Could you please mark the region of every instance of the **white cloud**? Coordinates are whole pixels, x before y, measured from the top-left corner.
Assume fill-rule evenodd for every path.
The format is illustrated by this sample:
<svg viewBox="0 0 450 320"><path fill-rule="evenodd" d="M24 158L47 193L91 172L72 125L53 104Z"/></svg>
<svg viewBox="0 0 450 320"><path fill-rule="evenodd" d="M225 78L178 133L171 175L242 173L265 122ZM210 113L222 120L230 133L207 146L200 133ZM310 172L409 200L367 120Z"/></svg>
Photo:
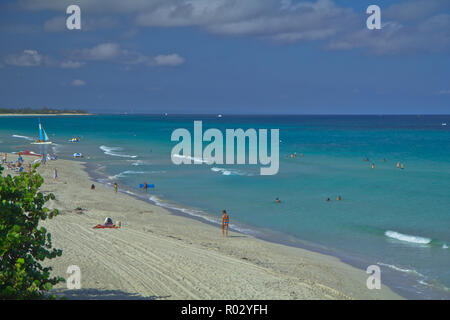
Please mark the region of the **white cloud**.
<svg viewBox="0 0 450 320"><path fill-rule="evenodd" d="M183 57L176 53L164 55L158 55L154 57L144 55L139 52L122 49L118 43L102 43L90 48L80 50L74 54L74 58L84 60L107 61L131 65L161 66L177 66L182 64L186 61Z"/></svg>
<svg viewBox="0 0 450 320"><path fill-rule="evenodd" d="M77 80L73 80L71 84L73 86L79 87L81 86L85 86L86 84L86 82L85 81L76 79Z"/></svg>
<svg viewBox="0 0 450 320"><path fill-rule="evenodd" d="M177 66L182 64L186 61L185 60L184 58L177 54L170 54L166 55L159 55L154 57L153 60L153 65L160 66Z"/></svg>
<svg viewBox="0 0 450 320"><path fill-rule="evenodd" d="M382 16L390 20L395 20L404 22L408 21L421 20L425 20L425 19L450 9L450 1L446 0L409 0L407 1L393 4L384 10L382 12Z"/></svg>
<svg viewBox="0 0 450 320"><path fill-rule="evenodd" d="M450 89L446 90L442 90L437 93L440 95L450 95Z"/></svg>
<svg viewBox="0 0 450 320"><path fill-rule="evenodd" d="M196 26L211 33L232 36L249 36L279 42L291 42L324 40L326 48L338 50L347 50L362 48L377 54L396 54L402 52L426 51L431 52L447 52L450 48L450 21L448 13L450 6L450 0L403 0L382 8L382 17L384 25L382 30L370 31L365 28L367 14L362 10L358 12L351 8L346 8L336 4L337 0L159 0L79 0L78 4L94 16L117 15L124 15L137 26L146 27L167 27ZM73 1L69 0L20 0L20 4L26 9L35 10L55 10L61 12ZM47 28L52 29L52 23L48 22ZM138 54L134 53L136 58L143 60Z"/></svg>
<svg viewBox="0 0 450 320"><path fill-rule="evenodd" d="M98 30L109 29L118 25L118 20L108 16L101 16L103 17L96 16L90 17L92 16L86 16L88 17L83 16L82 18L81 31L91 31ZM63 32L68 31L66 24L66 16L56 16L46 21L43 26L44 31L49 32Z"/></svg>
<svg viewBox="0 0 450 320"><path fill-rule="evenodd" d="M67 30L66 25L66 18L61 16L57 16L45 22L43 27L44 31L49 32L60 32L65 31Z"/></svg>
<svg viewBox="0 0 450 320"><path fill-rule="evenodd" d="M23 52L15 54L8 55L5 59L4 62L9 65L25 67L34 66L40 66L43 61L43 57L35 50L24 50Z"/></svg>
<svg viewBox="0 0 450 320"><path fill-rule="evenodd" d="M118 44L114 43L103 43L88 49L83 49L78 52L79 58L89 60L112 60L117 58L123 54L123 52Z"/></svg>
<svg viewBox="0 0 450 320"><path fill-rule="evenodd" d="M348 50L356 48L364 48L369 49L371 53L378 54L392 54L417 52L420 51L432 53L446 51L450 50L450 15L444 14L441 14L431 17L415 25L405 24L392 21L384 22L381 30L373 31L363 29L352 32L330 42L328 48L339 50Z"/></svg>
<svg viewBox="0 0 450 320"><path fill-rule="evenodd" d="M60 63L60 67L66 69L74 69L79 68L85 65L85 62L81 62L69 60L68 60Z"/></svg>

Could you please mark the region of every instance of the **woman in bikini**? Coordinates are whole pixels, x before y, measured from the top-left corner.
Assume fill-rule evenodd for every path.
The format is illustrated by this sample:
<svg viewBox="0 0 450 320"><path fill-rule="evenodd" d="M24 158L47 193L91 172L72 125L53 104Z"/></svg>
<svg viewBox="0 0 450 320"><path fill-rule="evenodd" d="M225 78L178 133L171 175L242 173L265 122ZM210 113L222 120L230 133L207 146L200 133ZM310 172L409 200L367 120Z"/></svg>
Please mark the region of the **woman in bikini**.
<svg viewBox="0 0 450 320"><path fill-rule="evenodd" d="M229 220L229 216L227 214L226 210L223 210L222 213L223 214L222 219L222 233L224 237L224 231L226 231L226 235L228 238L228 230Z"/></svg>

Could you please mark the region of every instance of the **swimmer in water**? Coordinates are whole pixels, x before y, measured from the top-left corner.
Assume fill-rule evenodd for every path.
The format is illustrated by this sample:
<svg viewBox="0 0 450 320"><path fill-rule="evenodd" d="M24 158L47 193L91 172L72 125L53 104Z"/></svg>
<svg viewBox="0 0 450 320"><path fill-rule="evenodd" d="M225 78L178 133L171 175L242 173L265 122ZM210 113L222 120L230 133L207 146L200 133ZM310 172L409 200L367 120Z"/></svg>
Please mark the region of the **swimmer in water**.
<svg viewBox="0 0 450 320"><path fill-rule="evenodd" d="M400 168L403 169L404 169L404 164L402 163Z"/></svg>
<svg viewBox="0 0 450 320"><path fill-rule="evenodd" d="M371 168L374 169L375 167L374 163L372 163Z"/></svg>
<svg viewBox="0 0 450 320"><path fill-rule="evenodd" d="M329 202L332 200L328 197L326 201Z"/></svg>
<svg viewBox="0 0 450 320"><path fill-rule="evenodd" d="M280 203L281 202L279 198L277 197L275 200L276 203Z"/></svg>
<svg viewBox="0 0 450 320"><path fill-rule="evenodd" d="M398 161L396 167L399 168L400 167L400 163Z"/></svg>
<svg viewBox="0 0 450 320"><path fill-rule="evenodd" d="M338 196L337 199L338 201L342 200L341 196Z"/></svg>

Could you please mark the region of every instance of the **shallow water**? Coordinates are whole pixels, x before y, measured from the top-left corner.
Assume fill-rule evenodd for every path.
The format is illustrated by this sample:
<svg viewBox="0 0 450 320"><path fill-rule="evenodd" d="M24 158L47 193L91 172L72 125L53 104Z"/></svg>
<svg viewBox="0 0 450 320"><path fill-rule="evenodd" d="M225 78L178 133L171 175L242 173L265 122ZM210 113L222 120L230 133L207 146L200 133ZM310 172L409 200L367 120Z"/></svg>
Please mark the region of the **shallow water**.
<svg viewBox="0 0 450 320"><path fill-rule="evenodd" d="M393 280L395 285L415 297L426 298L449 298L450 276L450 130L443 122L450 123L450 116L224 116L220 118L212 116L123 116L62 117L41 117L42 123L54 145L42 146L30 145L30 140L37 135L37 118L0 118L0 151L32 150L36 152L47 151L69 159L74 152L82 152L87 162L106 183L118 183L119 187L171 208L215 222L219 220L221 210L226 208L230 215L232 227L238 230L256 234L273 231L275 235L298 238L347 260L358 261L360 267L375 263L379 264L383 272L398 274ZM193 131L193 120L203 120L204 131L208 128L280 128L280 170L276 176L259 176L259 165L173 165L170 159L170 152L175 143L170 141L171 132L178 127ZM144 181L157 187L146 195L138 187ZM68 142L74 136L82 137L80 143ZM396 168L397 161L404 164L404 170ZM280 205L273 202L277 196L281 199ZM296 151L297 158L288 157ZM342 201L335 200L340 194Z"/></svg>

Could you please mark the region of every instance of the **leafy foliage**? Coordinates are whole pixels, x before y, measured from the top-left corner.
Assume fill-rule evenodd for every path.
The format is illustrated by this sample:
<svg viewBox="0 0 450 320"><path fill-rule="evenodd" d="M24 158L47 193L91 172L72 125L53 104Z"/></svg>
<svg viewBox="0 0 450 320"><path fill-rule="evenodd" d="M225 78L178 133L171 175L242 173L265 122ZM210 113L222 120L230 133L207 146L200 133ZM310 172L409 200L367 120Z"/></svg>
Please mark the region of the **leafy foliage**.
<svg viewBox="0 0 450 320"><path fill-rule="evenodd" d="M58 210L50 210L43 206L47 201L56 197L52 194L45 195L38 190L45 180L36 172L37 164L33 168L31 175L27 173L21 173L14 177L1 175L3 169L0 165L0 299L37 299L46 298L45 292L50 291L55 284L65 280L59 277L51 277L50 272L53 268L41 266L41 262L47 259L51 259L62 255L62 250L52 248L51 234L44 228L39 226L40 221L53 218L58 214Z"/></svg>

